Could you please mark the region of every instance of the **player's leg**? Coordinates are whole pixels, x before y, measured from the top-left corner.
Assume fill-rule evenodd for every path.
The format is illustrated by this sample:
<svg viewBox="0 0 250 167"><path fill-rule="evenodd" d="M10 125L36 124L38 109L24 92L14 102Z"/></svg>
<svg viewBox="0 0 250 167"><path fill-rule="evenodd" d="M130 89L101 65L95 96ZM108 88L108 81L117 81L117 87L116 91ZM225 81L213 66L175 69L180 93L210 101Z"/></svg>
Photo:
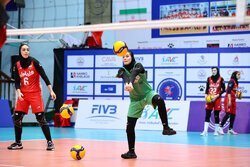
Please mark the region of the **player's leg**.
<svg viewBox="0 0 250 167"><path fill-rule="evenodd" d="M221 110L222 106L221 105L221 97L220 97L216 99L214 103L214 116L215 122L214 135L218 136L216 135L218 135L219 123L219 114Z"/></svg>
<svg viewBox="0 0 250 167"><path fill-rule="evenodd" d="M211 114L212 110L206 109L205 120L204 125L204 129L202 133L199 135L206 136L208 135L208 129L210 121Z"/></svg>
<svg viewBox="0 0 250 167"><path fill-rule="evenodd" d="M8 148L9 149L15 150L18 149L22 149L23 147L21 142L22 128L22 122L24 115L28 113L29 106L30 104L26 99L26 94L24 94L23 98L25 98L21 101L20 99L17 99L16 107L15 108L15 112L13 114L13 118L15 134L15 143L11 144Z"/></svg>
<svg viewBox="0 0 250 167"><path fill-rule="evenodd" d="M216 110L214 110L214 117L215 121L215 125L214 129L215 127L214 131L214 135L217 136L218 135L219 121L219 115L220 111Z"/></svg>
<svg viewBox="0 0 250 167"><path fill-rule="evenodd" d="M222 135L224 135L223 128L224 125L230 116L231 114L227 112L226 113L226 114L223 118L220 124L218 132Z"/></svg>
<svg viewBox="0 0 250 167"><path fill-rule="evenodd" d="M231 112L232 112L230 116L230 123L228 133L230 134L237 135L238 133L233 130L233 127L236 115L236 102L232 102L231 107Z"/></svg>
<svg viewBox="0 0 250 167"><path fill-rule="evenodd" d="M29 95L29 100L31 104L32 112L33 113L35 113L36 117L37 120L40 126L41 127L45 137L47 141L47 150L54 150L54 145L51 139L51 137L50 130L45 118L44 110L44 106L42 97L41 92L39 93L33 93Z"/></svg>
<svg viewBox="0 0 250 167"><path fill-rule="evenodd" d="M168 119L167 114L165 103L163 99L160 95L156 94L158 95L153 96L152 100L152 104L156 106L158 106L158 111L162 122L163 128L163 135L175 135L176 133L176 131L169 127L168 123Z"/></svg>
<svg viewBox="0 0 250 167"><path fill-rule="evenodd" d="M138 118L127 117L127 125L126 130L128 142L129 151L128 152L121 155L122 158L127 159L137 158L137 157L135 153L135 126Z"/></svg>
<svg viewBox="0 0 250 167"><path fill-rule="evenodd" d="M45 137L47 141L48 147L47 145L47 150L54 150L54 148L55 150L54 145L52 141L49 127L46 121L44 112L38 112L40 113L35 113L36 117L37 120L40 126L41 127Z"/></svg>
<svg viewBox="0 0 250 167"><path fill-rule="evenodd" d="M15 143L12 144L7 148L13 150L19 149L22 149L23 147L21 142L22 128L22 121L25 114L25 112L17 111L15 111L13 115L14 126L15 132Z"/></svg>

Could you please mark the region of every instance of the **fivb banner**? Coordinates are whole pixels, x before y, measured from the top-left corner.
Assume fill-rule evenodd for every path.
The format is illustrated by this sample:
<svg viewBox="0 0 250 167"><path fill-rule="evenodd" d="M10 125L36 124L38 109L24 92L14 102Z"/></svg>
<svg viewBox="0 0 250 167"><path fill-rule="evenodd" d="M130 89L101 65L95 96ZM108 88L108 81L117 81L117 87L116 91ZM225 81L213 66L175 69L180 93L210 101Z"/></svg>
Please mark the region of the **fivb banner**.
<svg viewBox="0 0 250 167"><path fill-rule="evenodd" d="M125 101L118 100L108 101L110 100L103 101L105 100L96 100L90 101L84 100L80 100L78 110L76 122L75 127L78 128L89 128L112 129L125 129L126 127L128 107L129 107L130 101L124 100ZM187 129L189 110L189 101L184 101L180 102L174 101L170 102L165 102L168 116L169 125L176 130L184 131L188 130ZM144 110L141 118L137 121L136 129L149 130L162 130L162 124L157 109L153 109L152 106L147 105Z"/></svg>

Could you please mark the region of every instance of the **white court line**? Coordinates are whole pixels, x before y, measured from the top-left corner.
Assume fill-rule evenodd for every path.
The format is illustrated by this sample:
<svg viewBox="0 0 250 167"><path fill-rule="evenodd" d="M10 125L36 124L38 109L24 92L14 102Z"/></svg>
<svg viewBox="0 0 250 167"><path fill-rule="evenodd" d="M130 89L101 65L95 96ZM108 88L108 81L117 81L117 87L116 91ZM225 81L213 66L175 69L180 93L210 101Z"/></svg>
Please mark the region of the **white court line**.
<svg viewBox="0 0 250 167"><path fill-rule="evenodd" d="M0 167L24 167L26 166L22 166L10 165L0 164Z"/></svg>

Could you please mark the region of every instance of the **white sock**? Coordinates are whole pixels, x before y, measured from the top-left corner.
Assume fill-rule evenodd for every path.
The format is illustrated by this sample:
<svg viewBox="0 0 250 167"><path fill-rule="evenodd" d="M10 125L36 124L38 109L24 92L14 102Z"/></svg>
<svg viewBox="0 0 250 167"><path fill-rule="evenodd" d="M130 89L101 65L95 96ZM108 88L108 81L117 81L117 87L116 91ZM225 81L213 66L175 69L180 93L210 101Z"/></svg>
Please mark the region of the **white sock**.
<svg viewBox="0 0 250 167"><path fill-rule="evenodd" d="M207 132L208 131L209 123L210 122L205 122L204 125L204 131Z"/></svg>
<svg viewBox="0 0 250 167"><path fill-rule="evenodd" d="M219 127L219 124L215 124L215 132L217 132Z"/></svg>

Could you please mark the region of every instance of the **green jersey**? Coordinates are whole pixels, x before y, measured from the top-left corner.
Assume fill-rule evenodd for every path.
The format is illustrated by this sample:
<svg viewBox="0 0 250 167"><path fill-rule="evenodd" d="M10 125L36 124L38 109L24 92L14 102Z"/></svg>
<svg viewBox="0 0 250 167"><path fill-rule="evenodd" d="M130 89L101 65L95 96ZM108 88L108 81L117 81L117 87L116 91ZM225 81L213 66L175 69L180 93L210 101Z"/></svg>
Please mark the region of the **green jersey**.
<svg viewBox="0 0 250 167"><path fill-rule="evenodd" d="M148 82L146 77L146 73L139 73L136 77L134 83L132 83L134 88L130 93L129 91L131 104L130 103L129 109L128 116L131 117L139 118L141 115L145 106L148 105L152 105L152 98L157 94L151 87ZM131 72L127 70L123 67L123 68L128 76L130 77L137 63L136 62Z"/></svg>

